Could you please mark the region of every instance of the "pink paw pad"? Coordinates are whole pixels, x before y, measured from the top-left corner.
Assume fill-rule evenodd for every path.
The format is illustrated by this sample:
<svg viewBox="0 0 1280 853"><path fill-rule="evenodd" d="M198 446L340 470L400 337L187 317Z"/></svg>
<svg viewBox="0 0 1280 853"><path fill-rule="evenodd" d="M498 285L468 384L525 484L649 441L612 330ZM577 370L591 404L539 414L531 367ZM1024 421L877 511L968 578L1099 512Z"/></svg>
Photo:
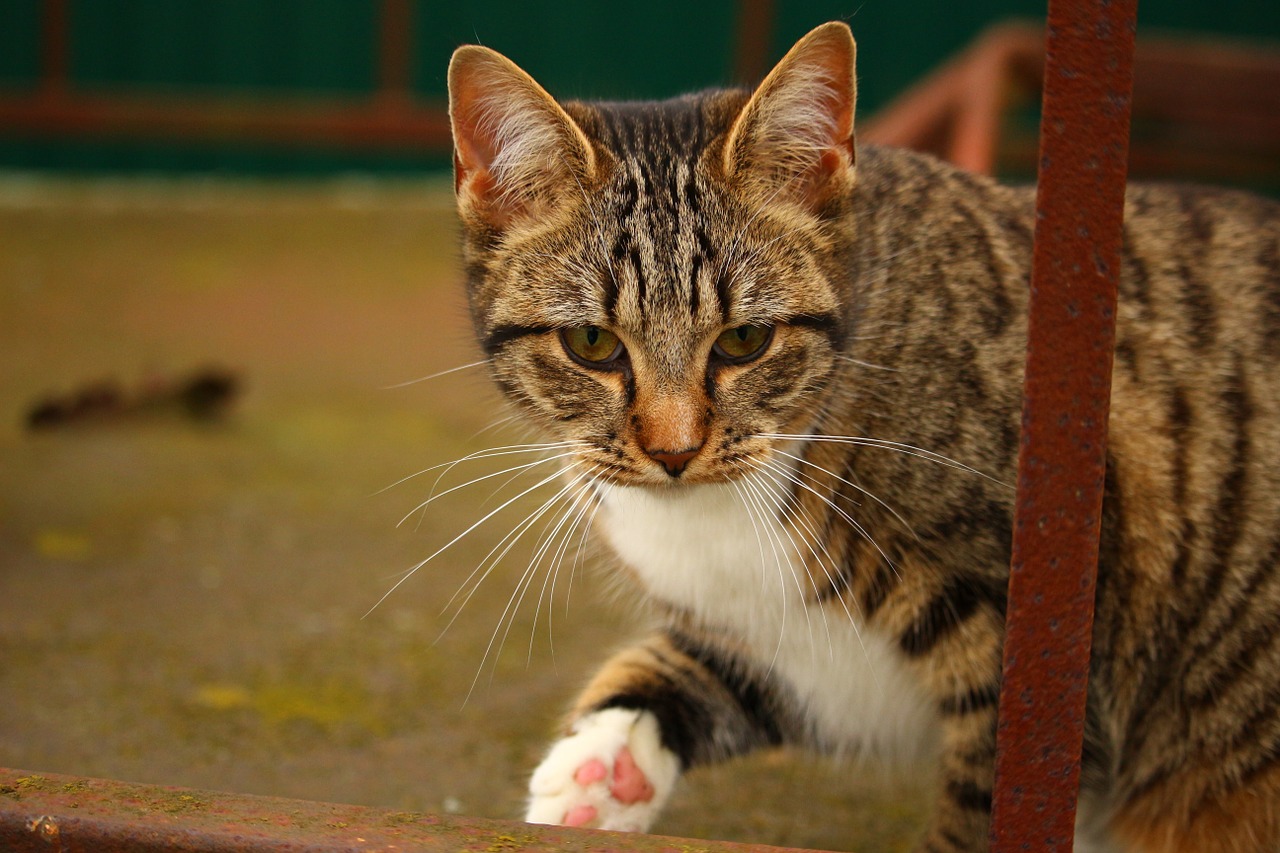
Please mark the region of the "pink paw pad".
<svg viewBox="0 0 1280 853"><path fill-rule="evenodd" d="M617 801L627 805L651 801L655 795L655 788L637 764L629 747L623 746L615 758L612 783L609 791Z"/></svg>
<svg viewBox="0 0 1280 853"><path fill-rule="evenodd" d="M598 815L597 809L593 806L589 805L578 805L569 810L565 815L562 821L562 825L573 827L580 827L589 825Z"/></svg>
<svg viewBox="0 0 1280 853"><path fill-rule="evenodd" d="M580 766L574 775L575 782L584 787L603 780L608 776L608 770L600 760L593 758Z"/></svg>
<svg viewBox="0 0 1280 853"><path fill-rule="evenodd" d="M583 763L574 774L574 780L578 785L586 787L599 782L607 782L611 798L623 805L651 802L655 795L655 788L637 764L629 747L624 745L616 755L611 769L598 759L591 759ZM569 826L585 826L596 820L598 812L595 806L585 804L572 807L562 818L562 824Z"/></svg>

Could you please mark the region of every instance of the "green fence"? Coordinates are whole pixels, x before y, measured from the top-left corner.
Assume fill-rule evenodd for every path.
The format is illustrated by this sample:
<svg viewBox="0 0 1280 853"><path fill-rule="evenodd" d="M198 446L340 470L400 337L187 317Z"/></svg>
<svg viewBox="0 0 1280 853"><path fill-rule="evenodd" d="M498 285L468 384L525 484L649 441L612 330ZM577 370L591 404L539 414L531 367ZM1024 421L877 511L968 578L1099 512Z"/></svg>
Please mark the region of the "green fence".
<svg viewBox="0 0 1280 853"><path fill-rule="evenodd" d="M77 91L354 99L369 95L378 84L379 0L64 0L67 16L69 82ZM413 94L426 101L443 100L447 57L459 43L480 42L507 53L559 96L622 98L657 97L732 81L743 4L729 0L662 0L630 3L512 0L449 3L413 0L409 81ZM860 115L869 115L992 22L1011 17L1033 18L1042 14L1042 4L1012 0L795 0L756 5L771 7L770 54L775 58L810 27L831 18L849 21L859 41ZM39 137L0 127L0 169L136 170L319 173L335 170L422 170L448 166L441 151L385 152L244 144ZM1151 0L1140 11L1142 32L1175 29L1267 40L1280 40L1280 3L1251 0ZM30 91L39 84L41 60L43 0L0 0L0 92Z"/></svg>

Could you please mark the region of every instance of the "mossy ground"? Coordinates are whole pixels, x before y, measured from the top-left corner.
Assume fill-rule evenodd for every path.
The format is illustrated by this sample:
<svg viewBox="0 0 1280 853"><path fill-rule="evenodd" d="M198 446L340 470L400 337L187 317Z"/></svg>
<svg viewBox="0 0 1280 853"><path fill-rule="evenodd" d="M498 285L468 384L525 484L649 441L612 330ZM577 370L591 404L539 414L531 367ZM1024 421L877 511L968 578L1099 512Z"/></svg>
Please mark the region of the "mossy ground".
<svg viewBox="0 0 1280 853"><path fill-rule="evenodd" d="M489 646L532 550L517 547L480 588L448 630L450 599L488 552L536 504L520 503L462 539L373 607L406 571L500 503L502 477L452 494L396 527L430 492L434 472L391 487L407 475L488 446L526 440L508 428L476 433L505 416L480 369L391 389L387 387L475 361L456 262L454 221L447 188L436 186L280 186L7 181L0 181L0 708L0 765L157 783L489 817L517 817L525 778L565 702L596 661L640 626L625 605L607 596L598 570L565 563L549 606L540 570L504 641ZM920 794L909 787L884 791L873 775L793 756L771 755L691 774L659 832L867 852L907 849L921 819ZM26 408L43 396L109 377L129 386L210 364L238 370L245 392L224 422L197 425L172 414L133 417L34 434L21 428ZM496 469L495 463L466 465L448 474L446 485Z"/></svg>

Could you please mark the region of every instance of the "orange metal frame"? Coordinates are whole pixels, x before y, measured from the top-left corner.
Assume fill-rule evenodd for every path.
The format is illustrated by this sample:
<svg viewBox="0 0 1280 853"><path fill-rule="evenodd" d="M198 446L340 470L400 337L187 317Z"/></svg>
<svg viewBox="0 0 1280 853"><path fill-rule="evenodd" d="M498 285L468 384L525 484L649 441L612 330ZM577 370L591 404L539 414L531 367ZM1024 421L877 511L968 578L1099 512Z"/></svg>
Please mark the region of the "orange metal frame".
<svg viewBox="0 0 1280 853"><path fill-rule="evenodd" d="M1280 54L1239 43L1204 39L1154 37L1137 40L1134 55L1133 112L1136 132L1130 147L1130 172L1148 178L1198 178L1241 183L1258 180L1280 187ZM973 172L1035 174L1037 164L1037 136L1009 122L1009 114L1034 107L1042 91L1045 69L1044 27L1027 23L1004 23L988 29L968 48L861 126L860 140L927 151Z"/></svg>

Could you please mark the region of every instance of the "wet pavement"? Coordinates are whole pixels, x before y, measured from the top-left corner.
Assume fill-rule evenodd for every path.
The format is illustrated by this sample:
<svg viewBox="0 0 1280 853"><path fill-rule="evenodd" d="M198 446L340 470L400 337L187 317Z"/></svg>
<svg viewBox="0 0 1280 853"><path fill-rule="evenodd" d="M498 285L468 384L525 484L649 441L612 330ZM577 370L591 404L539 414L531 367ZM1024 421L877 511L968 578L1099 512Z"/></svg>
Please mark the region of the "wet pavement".
<svg viewBox="0 0 1280 853"><path fill-rule="evenodd" d="M538 547L538 524L471 595L473 570L541 501L536 494L500 510L397 586L402 575L537 479L489 478L418 509L443 471L436 493L520 460L506 456L405 477L482 449L532 440L512 424L479 367L413 381L476 361L456 261L454 220L447 185L344 183L301 185L144 181L38 181L9 177L0 184L0 767L489 818L518 817L524 780L575 688L606 653L643 629L643 619L614 594L594 559L576 559L576 533L554 573L549 559L535 563L523 598L520 581ZM666 834L863 851L907 850L921 818L920 794L904 782L887 787L876 772L781 753L690 774L657 830ZM239 392L223 417L196 421L179 404L154 402L191 373L206 368L235 375ZM109 386L118 389L108 404L71 406L57 423L34 432L25 425L32 408Z"/></svg>

